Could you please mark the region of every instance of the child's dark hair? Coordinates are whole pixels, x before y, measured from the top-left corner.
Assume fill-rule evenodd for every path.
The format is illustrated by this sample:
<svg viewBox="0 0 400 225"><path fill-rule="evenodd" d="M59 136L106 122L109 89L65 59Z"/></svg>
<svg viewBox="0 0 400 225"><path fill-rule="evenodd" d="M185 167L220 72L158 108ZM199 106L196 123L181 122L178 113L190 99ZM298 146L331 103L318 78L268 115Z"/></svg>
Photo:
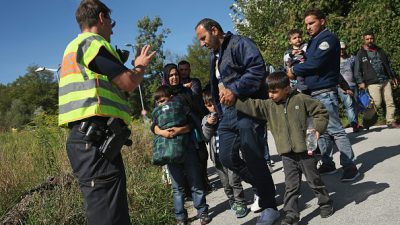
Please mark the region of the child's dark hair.
<svg viewBox="0 0 400 225"><path fill-rule="evenodd" d="M290 38L293 36L291 35L298 34L301 36L302 34L301 30L294 28L296 29L293 29L289 30L288 34L287 35L287 39L290 40Z"/></svg>
<svg viewBox="0 0 400 225"><path fill-rule="evenodd" d="M166 85L162 85L158 87L155 91L153 95L153 98L155 102L161 98L164 97L171 97L172 95L172 91L170 87Z"/></svg>
<svg viewBox="0 0 400 225"><path fill-rule="evenodd" d="M290 82L289 78L285 72L281 71L271 73L268 77L267 75L266 81L268 86L268 89L272 90L277 89L283 89L289 86L290 86Z"/></svg>
<svg viewBox="0 0 400 225"><path fill-rule="evenodd" d="M211 88L209 84L207 84L202 91L202 95L204 104L213 104L212 96L211 92Z"/></svg>

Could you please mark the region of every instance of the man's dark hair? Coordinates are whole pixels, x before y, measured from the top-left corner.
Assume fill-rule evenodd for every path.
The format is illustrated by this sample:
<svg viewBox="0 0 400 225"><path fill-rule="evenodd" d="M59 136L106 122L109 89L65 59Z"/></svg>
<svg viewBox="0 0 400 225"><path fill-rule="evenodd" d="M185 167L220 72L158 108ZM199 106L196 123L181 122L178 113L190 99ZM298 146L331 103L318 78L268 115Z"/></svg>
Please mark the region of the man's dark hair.
<svg viewBox="0 0 400 225"><path fill-rule="evenodd" d="M293 36L291 35L297 34L302 35L302 31L301 31L298 29L293 29L289 30L289 31L287 35L287 39L290 40L290 38Z"/></svg>
<svg viewBox="0 0 400 225"><path fill-rule="evenodd" d="M368 35L375 37L373 36L375 36L373 32L374 31L367 31L363 33L362 36L364 37Z"/></svg>
<svg viewBox="0 0 400 225"><path fill-rule="evenodd" d="M110 17L111 10L103 3L101 1L97 0L82 0L75 14L76 18L77 21L81 30L85 28L91 27L95 25L98 21L100 12L101 13L102 11L106 17Z"/></svg>
<svg viewBox="0 0 400 225"><path fill-rule="evenodd" d="M153 95L153 98L155 102L161 98L164 97L171 97L172 95L172 91L170 87L166 85L162 85L158 87L155 91Z"/></svg>
<svg viewBox="0 0 400 225"><path fill-rule="evenodd" d="M178 67L182 65L189 65L190 68L190 63L189 62L185 60L181 60L178 64Z"/></svg>
<svg viewBox="0 0 400 225"><path fill-rule="evenodd" d="M198 23L195 27L195 31L201 24L205 29L207 31L211 31L212 29L212 27L216 27L217 29L223 33L224 33L222 28L219 23L212 19L208 18L205 18L198 22Z"/></svg>
<svg viewBox="0 0 400 225"><path fill-rule="evenodd" d="M286 73L281 71L271 73L269 76L267 76L266 80L268 87L269 90L279 89L283 89L289 86L290 86L290 81Z"/></svg>
<svg viewBox="0 0 400 225"><path fill-rule="evenodd" d="M304 17L304 18L308 16L313 15L318 19L326 19L326 15L325 14L322 10L314 8L310 8L312 9L309 9L305 12Z"/></svg>

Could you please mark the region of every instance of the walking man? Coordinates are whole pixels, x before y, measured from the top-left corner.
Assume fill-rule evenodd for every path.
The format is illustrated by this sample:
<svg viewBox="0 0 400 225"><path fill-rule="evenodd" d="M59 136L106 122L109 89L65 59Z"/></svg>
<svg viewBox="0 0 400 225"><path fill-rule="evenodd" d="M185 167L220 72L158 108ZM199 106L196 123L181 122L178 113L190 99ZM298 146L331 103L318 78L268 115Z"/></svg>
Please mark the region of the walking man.
<svg viewBox="0 0 400 225"><path fill-rule="evenodd" d="M276 206L275 195L275 189L271 174L270 174L264 157L264 124L236 110L233 106L237 98L241 99L250 98L267 98L267 91L265 82L266 70L264 61L259 50L253 41L248 38L237 35L234 35L230 32L225 33L218 22L208 18L204 18L198 23L195 28L196 35L201 45L211 50L210 66L211 64L210 73L211 93L217 106L218 114L222 117L217 131L219 136L220 156L221 163L226 167L239 174L242 180L251 184L256 190L259 197L259 205L262 209L260 217L257 222L257 225L272 225L280 216ZM239 149L241 152L244 160L240 158Z"/></svg>
<svg viewBox="0 0 400 225"><path fill-rule="evenodd" d="M395 120L394 115L396 110L393 99L391 84L391 82L395 88L399 85L394 71L391 66L389 58L383 49L375 45L375 37L373 32L365 32L362 37L363 41L363 45L359 50L357 54L357 59L355 63L355 77L360 89L368 89L370 95L374 101L376 107L381 107L382 99L385 101L386 109L386 121L388 128L400 128L400 125Z"/></svg>
<svg viewBox="0 0 400 225"><path fill-rule="evenodd" d="M302 63L297 64L292 67L288 68L288 74L293 80L297 76L301 76L305 78L305 84L310 90L312 97L319 100L324 104L329 114L329 121L327 129L321 136L318 143L322 156L322 164L318 169L320 174L332 174L337 172L333 159L333 147L332 140L334 140L336 145L340 152L340 163L343 168L343 172L341 180L343 182L355 180L359 175L358 169L353 161L354 155L351 144L344 129L341 124L339 116L339 110L337 87L340 74L340 46L339 41L335 35L325 28L326 22L324 13L320 10L316 9L311 9L305 12L304 20L308 33L311 37L307 47L306 60Z"/></svg>

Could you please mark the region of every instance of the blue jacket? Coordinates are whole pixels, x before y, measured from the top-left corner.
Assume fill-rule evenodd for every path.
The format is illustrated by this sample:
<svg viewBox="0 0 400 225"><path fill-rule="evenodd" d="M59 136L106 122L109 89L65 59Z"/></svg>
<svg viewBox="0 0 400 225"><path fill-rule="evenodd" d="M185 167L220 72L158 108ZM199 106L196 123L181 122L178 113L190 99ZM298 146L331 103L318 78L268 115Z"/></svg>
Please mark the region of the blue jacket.
<svg viewBox="0 0 400 225"><path fill-rule="evenodd" d="M340 76L340 46L339 41L335 35L329 31L325 29L316 36L309 41L308 44L307 50L305 54L306 59L304 63L300 63L293 66L293 70L296 76L301 76L305 78L305 83L311 91L322 90L320 89L335 87L338 85L338 81Z"/></svg>
<svg viewBox="0 0 400 225"><path fill-rule="evenodd" d="M218 66L222 81L225 87L229 89L240 99L252 98L257 99L263 99L267 98L267 90L265 80L267 74L264 61L258 48L254 42L248 38L227 32L224 40L219 50L219 55ZM210 70L211 92L218 106L220 105L219 100L218 85L218 81L215 75L216 57L214 52L211 53L210 63L211 67Z"/></svg>

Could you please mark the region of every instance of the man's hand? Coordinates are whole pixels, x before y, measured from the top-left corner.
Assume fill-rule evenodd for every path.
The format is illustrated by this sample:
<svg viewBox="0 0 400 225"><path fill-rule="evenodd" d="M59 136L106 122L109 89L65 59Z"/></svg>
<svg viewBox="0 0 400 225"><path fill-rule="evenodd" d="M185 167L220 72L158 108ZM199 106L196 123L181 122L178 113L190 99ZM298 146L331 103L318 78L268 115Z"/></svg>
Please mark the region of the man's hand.
<svg viewBox="0 0 400 225"><path fill-rule="evenodd" d="M229 89L227 88L223 88L225 89L220 89L219 95L221 103L227 106L232 106L236 101L236 97L234 93Z"/></svg>
<svg viewBox="0 0 400 225"><path fill-rule="evenodd" d="M287 67L287 74L289 78L289 79L294 80L296 79L296 77L294 73L293 72L293 67Z"/></svg>
<svg viewBox="0 0 400 225"><path fill-rule="evenodd" d="M150 45L145 45L138 54L136 58L132 64L136 67L147 67L149 64L151 60L156 53L156 51L151 52L153 53L148 54L149 48L150 50Z"/></svg>
<svg viewBox="0 0 400 225"><path fill-rule="evenodd" d="M192 86L192 82L189 82L182 85L187 88L191 88Z"/></svg>
<svg viewBox="0 0 400 225"><path fill-rule="evenodd" d="M361 83L358 85L360 90L364 90L366 87L365 83Z"/></svg>
<svg viewBox="0 0 400 225"><path fill-rule="evenodd" d="M352 90L346 90L345 93L351 96L354 96L354 94Z"/></svg>
<svg viewBox="0 0 400 225"><path fill-rule="evenodd" d="M391 79L393 80L391 81L394 88L396 88L398 86L398 82L396 78L393 78L395 79Z"/></svg>

